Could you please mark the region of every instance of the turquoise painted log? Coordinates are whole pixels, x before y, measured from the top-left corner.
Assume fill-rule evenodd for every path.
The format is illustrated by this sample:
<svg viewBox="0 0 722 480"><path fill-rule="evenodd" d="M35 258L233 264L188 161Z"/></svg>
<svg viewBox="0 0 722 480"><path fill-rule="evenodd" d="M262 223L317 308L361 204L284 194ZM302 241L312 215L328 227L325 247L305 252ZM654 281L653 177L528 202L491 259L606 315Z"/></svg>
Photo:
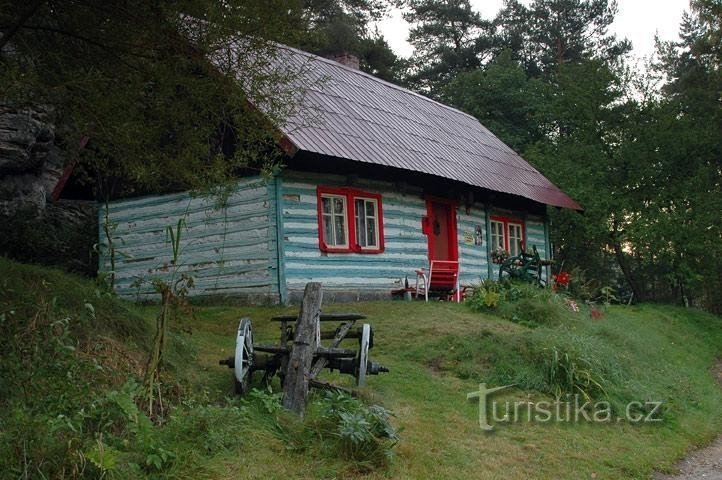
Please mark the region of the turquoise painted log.
<svg viewBox="0 0 722 480"><path fill-rule="evenodd" d="M196 296L217 295L221 296L264 295L272 298L279 295L277 240L275 202L275 185L259 177L241 179L222 207L216 197L200 197L185 193L137 198L112 202L109 206L109 218L115 262L115 287L120 295L147 298L156 296L151 282L155 279L170 281L184 274L194 278L194 287L190 294ZM109 243L104 232L105 212L100 208L100 272L109 272L111 268ZM183 219L179 262L175 265L171 264L172 248L168 240L167 227L177 228L179 219Z"/></svg>

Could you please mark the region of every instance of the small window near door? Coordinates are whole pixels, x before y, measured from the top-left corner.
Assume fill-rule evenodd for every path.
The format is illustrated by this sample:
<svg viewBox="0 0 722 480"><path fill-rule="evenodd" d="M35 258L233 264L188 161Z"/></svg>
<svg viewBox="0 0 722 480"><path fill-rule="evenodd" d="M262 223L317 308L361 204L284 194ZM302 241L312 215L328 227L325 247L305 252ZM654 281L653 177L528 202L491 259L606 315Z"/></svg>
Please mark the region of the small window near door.
<svg viewBox="0 0 722 480"><path fill-rule="evenodd" d="M498 216L493 216L490 223L491 229L491 247L493 251L499 248L507 251L512 256L518 256L523 252L524 232L524 225L521 220L514 218Z"/></svg>
<svg viewBox="0 0 722 480"><path fill-rule="evenodd" d="M522 244L523 240L522 231L522 225L520 224L508 223L509 239L509 251L511 256L518 256L522 251Z"/></svg>
<svg viewBox="0 0 722 480"><path fill-rule="evenodd" d="M506 250L505 242L504 227L504 223L499 221L491 220L491 246L492 250L500 248Z"/></svg>
<svg viewBox="0 0 722 480"><path fill-rule="evenodd" d="M384 250L383 229L383 217L380 195L349 188L318 187L319 247L323 252L342 253L380 253Z"/></svg>

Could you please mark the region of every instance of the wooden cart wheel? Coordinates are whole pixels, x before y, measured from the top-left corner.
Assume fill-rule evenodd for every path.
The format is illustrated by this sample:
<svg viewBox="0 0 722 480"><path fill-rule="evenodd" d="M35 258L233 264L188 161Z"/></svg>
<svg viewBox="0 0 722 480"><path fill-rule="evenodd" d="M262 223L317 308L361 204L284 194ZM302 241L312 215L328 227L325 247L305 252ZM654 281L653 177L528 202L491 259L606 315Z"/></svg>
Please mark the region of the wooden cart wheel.
<svg viewBox="0 0 722 480"><path fill-rule="evenodd" d="M503 265L500 265L499 274L499 282L504 281L509 279L513 276L512 272L511 267L505 264L501 264Z"/></svg>
<svg viewBox="0 0 722 480"><path fill-rule="evenodd" d="M359 353L357 359L358 362L357 367L357 386L361 387L364 385L367 371L368 357L368 352L371 341L371 328L369 324L363 324L361 333Z"/></svg>
<svg viewBox="0 0 722 480"><path fill-rule="evenodd" d="M239 324L236 345L234 363L234 383L236 393L243 395L248 392L251 375L251 370L253 363L253 338L251 320L248 318L242 318Z"/></svg>

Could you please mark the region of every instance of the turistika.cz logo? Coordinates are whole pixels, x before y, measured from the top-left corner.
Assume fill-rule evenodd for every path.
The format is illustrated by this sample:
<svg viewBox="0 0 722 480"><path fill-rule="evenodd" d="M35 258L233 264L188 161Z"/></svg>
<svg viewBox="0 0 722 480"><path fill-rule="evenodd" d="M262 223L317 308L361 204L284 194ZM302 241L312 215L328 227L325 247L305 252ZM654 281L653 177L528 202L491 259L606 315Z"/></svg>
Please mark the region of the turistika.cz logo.
<svg viewBox="0 0 722 480"><path fill-rule="evenodd" d="M545 423L574 423L581 422L604 423L622 422L635 423L647 423L662 422L661 411L662 402L650 401L640 402L634 401L627 404L623 415L614 416L610 403L605 401L593 402L578 395L570 395L563 399L558 398L553 401L541 401L537 402L521 401L510 401L498 402L490 398L495 393L513 387L512 385L489 388L485 383L481 383L478 390L467 394L467 399L478 401L479 417L479 425L482 430L487 431L493 430L496 424L528 422Z"/></svg>

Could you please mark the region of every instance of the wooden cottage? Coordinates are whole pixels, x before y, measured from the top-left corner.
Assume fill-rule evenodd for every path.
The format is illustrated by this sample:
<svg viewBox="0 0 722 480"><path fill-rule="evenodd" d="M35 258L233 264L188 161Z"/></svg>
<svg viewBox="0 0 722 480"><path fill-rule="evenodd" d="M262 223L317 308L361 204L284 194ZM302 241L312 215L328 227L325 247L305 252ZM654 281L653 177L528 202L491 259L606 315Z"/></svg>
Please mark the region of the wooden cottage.
<svg viewBox="0 0 722 480"><path fill-rule="evenodd" d="M289 48L282 48L277 61L292 68L303 68L309 84L299 116L285 124L281 144L287 155L284 170L273 178L243 177L223 208L217 209L214 199L196 198L187 193L129 199L110 203L109 214L113 235L116 290L121 296L154 295L149 278L170 274L170 248L166 239L166 228L185 218L178 271L194 276L193 296L242 297L247 300L285 303L299 297L308 281L321 281L328 301L386 297L407 282L414 286L420 268L428 275L432 260L438 268L430 283L472 284L498 274L498 267L491 262L491 252L499 247L517 255L523 246L536 246L542 257L550 258L547 206L580 209L577 204L471 116L343 64ZM103 226L106 220L100 211L101 270L110 271L110 261ZM305 110L314 112L312 123L301 117Z"/></svg>

